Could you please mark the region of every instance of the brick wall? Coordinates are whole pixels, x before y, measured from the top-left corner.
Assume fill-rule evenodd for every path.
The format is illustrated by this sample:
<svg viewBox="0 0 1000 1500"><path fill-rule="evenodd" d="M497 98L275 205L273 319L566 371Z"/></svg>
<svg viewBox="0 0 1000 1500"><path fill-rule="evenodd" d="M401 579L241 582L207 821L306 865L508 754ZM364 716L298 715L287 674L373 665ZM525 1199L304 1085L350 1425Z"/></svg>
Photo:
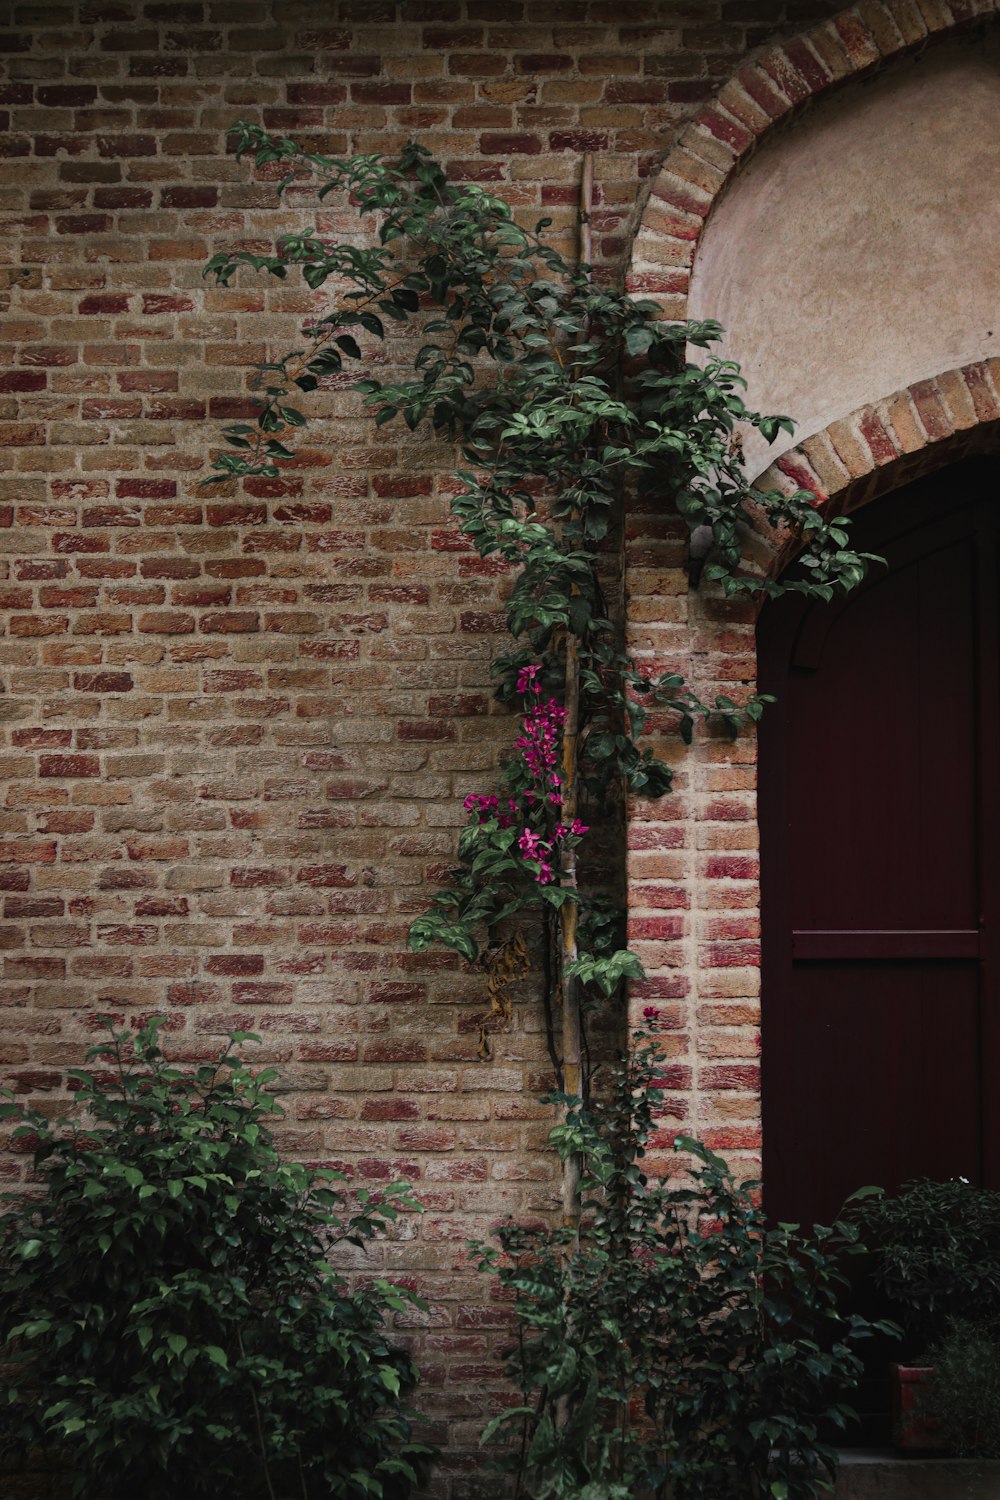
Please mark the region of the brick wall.
<svg viewBox="0 0 1000 1500"><path fill-rule="evenodd" d="M477 1060L482 988L450 955L407 956L404 932L451 856L465 791L486 787L511 725L488 697L488 661L498 636L504 579L467 550L446 516L451 454L428 439L372 429L352 395L332 381L306 450L278 480L200 490L215 422L241 413L249 362L290 345L308 298L248 279L223 292L202 281L201 264L221 244L279 233L302 216L224 152L224 128L242 114L335 151L376 151L417 135L458 174L491 183L531 220L550 212L570 246L581 150L596 151L595 253L609 274L622 270L647 177L689 120L754 47L834 11L828 0L340 0L274 6L253 0L6 4L0 37L4 236L0 251L8 355L0 373L0 605L3 611L0 1060L6 1080L35 1105L56 1100L62 1066L78 1062L101 1014L168 1012L175 1051L197 1056L233 1026L260 1031L290 1090L287 1148L313 1160L348 1162L361 1177L410 1176L428 1208L381 1255L391 1269L419 1280L433 1307L419 1338L426 1407L451 1455L455 1496L475 1491L473 1446L492 1389L506 1312L468 1269L463 1244L501 1215L545 1211L555 1199L547 1115L533 1100L549 1069L539 1008L527 985L490 1061ZM754 1014L732 969L753 961L754 912L740 910L754 859L745 816L754 750L708 745L712 806L699 859L718 913L698 934L689 929L684 800L661 805L656 822L633 836L653 915L637 910L633 931L663 957L647 989L675 1027L677 1118L689 1108L691 1014L671 943L718 976L701 996L714 1143L752 1146ZM678 537L661 513L633 518L632 616L661 630L656 649L683 649ZM750 679L744 633L728 641L722 620L710 646L720 683Z"/></svg>

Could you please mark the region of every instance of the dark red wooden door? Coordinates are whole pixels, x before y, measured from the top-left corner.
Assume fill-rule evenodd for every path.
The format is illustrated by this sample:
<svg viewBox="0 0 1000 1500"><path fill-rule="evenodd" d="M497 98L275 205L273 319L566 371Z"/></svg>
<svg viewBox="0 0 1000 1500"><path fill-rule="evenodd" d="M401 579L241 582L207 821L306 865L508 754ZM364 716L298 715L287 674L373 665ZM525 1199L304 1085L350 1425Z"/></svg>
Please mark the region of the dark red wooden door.
<svg viewBox="0 0 1000 1500"><path fill-rule="evenodd" d="M830 1222L846 1195L867 1182L893 1188L914 1175L963 1176L1000 1186L996 1085L1000 1075L1000 998L994 952L1000 925L1000 696L997 606L1000 465L971 459L876 502L855 524L856 543L887 558L860 591L842 602L806 605L794 595L766 606L760 624L761 687L779 698L764 716L760 743L762 860L764 1200L770 1217L801 1222Z"/></svg>

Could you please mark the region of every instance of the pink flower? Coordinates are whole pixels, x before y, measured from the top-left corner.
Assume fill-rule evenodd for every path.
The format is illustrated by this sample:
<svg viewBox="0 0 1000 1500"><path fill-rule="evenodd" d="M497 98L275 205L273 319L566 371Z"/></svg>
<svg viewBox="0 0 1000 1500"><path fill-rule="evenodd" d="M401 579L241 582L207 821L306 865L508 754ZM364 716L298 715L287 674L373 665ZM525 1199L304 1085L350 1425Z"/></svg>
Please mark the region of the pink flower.
<svg viewBox="0 0 1000 1500"><path fill-rule="evenodd" d="M541 670L541 664L531 664L523 667L519 670L516 687L517 692L522 695L528 692L540 693L541 688L535 679Z"/></svg>
<svg viewBox="0 0 1000 1500"><path fill-rule="evenodd" d="M464 800L463 806L468 814L474 813L478 815L478 821L483 824L496 812L499 806L499 801L497 795L468 794Z"/></svg>

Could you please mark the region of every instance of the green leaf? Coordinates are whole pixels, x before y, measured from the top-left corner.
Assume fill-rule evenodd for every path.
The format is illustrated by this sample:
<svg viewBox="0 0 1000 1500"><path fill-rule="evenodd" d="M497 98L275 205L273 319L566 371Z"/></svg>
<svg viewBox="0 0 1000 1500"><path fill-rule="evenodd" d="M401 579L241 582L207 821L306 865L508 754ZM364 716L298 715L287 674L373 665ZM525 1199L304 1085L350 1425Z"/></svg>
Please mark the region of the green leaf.
<svg viewBox="0 0 1000 1500"><path fill-rule="evenodd" d="M647 324L634 324L625 331L625 345L629 355L638 356L647 352L654 341L654 329Z"/></svg>
<svg viewBox="0 0 1000 1500"><path fill-rule="evenodd" d="M534 1408L529 1406L515 1406L506 1410L488 1422L479 1439L480 1446L484 1446L494 1438L499 1431L511 1421L522 1416L534 1416Z"/></svg>

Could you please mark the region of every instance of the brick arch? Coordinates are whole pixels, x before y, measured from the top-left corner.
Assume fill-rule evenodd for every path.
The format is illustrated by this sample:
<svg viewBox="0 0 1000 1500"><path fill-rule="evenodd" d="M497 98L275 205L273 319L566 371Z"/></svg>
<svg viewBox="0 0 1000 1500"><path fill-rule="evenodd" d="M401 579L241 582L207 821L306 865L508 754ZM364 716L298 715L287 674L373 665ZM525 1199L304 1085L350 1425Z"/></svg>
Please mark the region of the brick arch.
<svg viewBox="0 0 1000 1500"><path fill-rule="evenodd" d="M754 482L760 490L809 490L838 514L847 514L880 496L942 466L973 454L1000 450L1000 357L955 368L861 407L787 451ZM762 534L764 546L756 564L775 574L787 564L794 551L794 543Z"/></svg>
<svg viewBox="0 0 1000 1500"><path fill-rule="evenodd" d="M772 47L744 65L685 129L656 175L636 232L627 284L630 290L660 300L666 317L685 318L691 270L704 227L719 196L764 138L832 89L870 73L887 62L985 21L998 19L1000 0L861 0L829 20Z"/></svg>

